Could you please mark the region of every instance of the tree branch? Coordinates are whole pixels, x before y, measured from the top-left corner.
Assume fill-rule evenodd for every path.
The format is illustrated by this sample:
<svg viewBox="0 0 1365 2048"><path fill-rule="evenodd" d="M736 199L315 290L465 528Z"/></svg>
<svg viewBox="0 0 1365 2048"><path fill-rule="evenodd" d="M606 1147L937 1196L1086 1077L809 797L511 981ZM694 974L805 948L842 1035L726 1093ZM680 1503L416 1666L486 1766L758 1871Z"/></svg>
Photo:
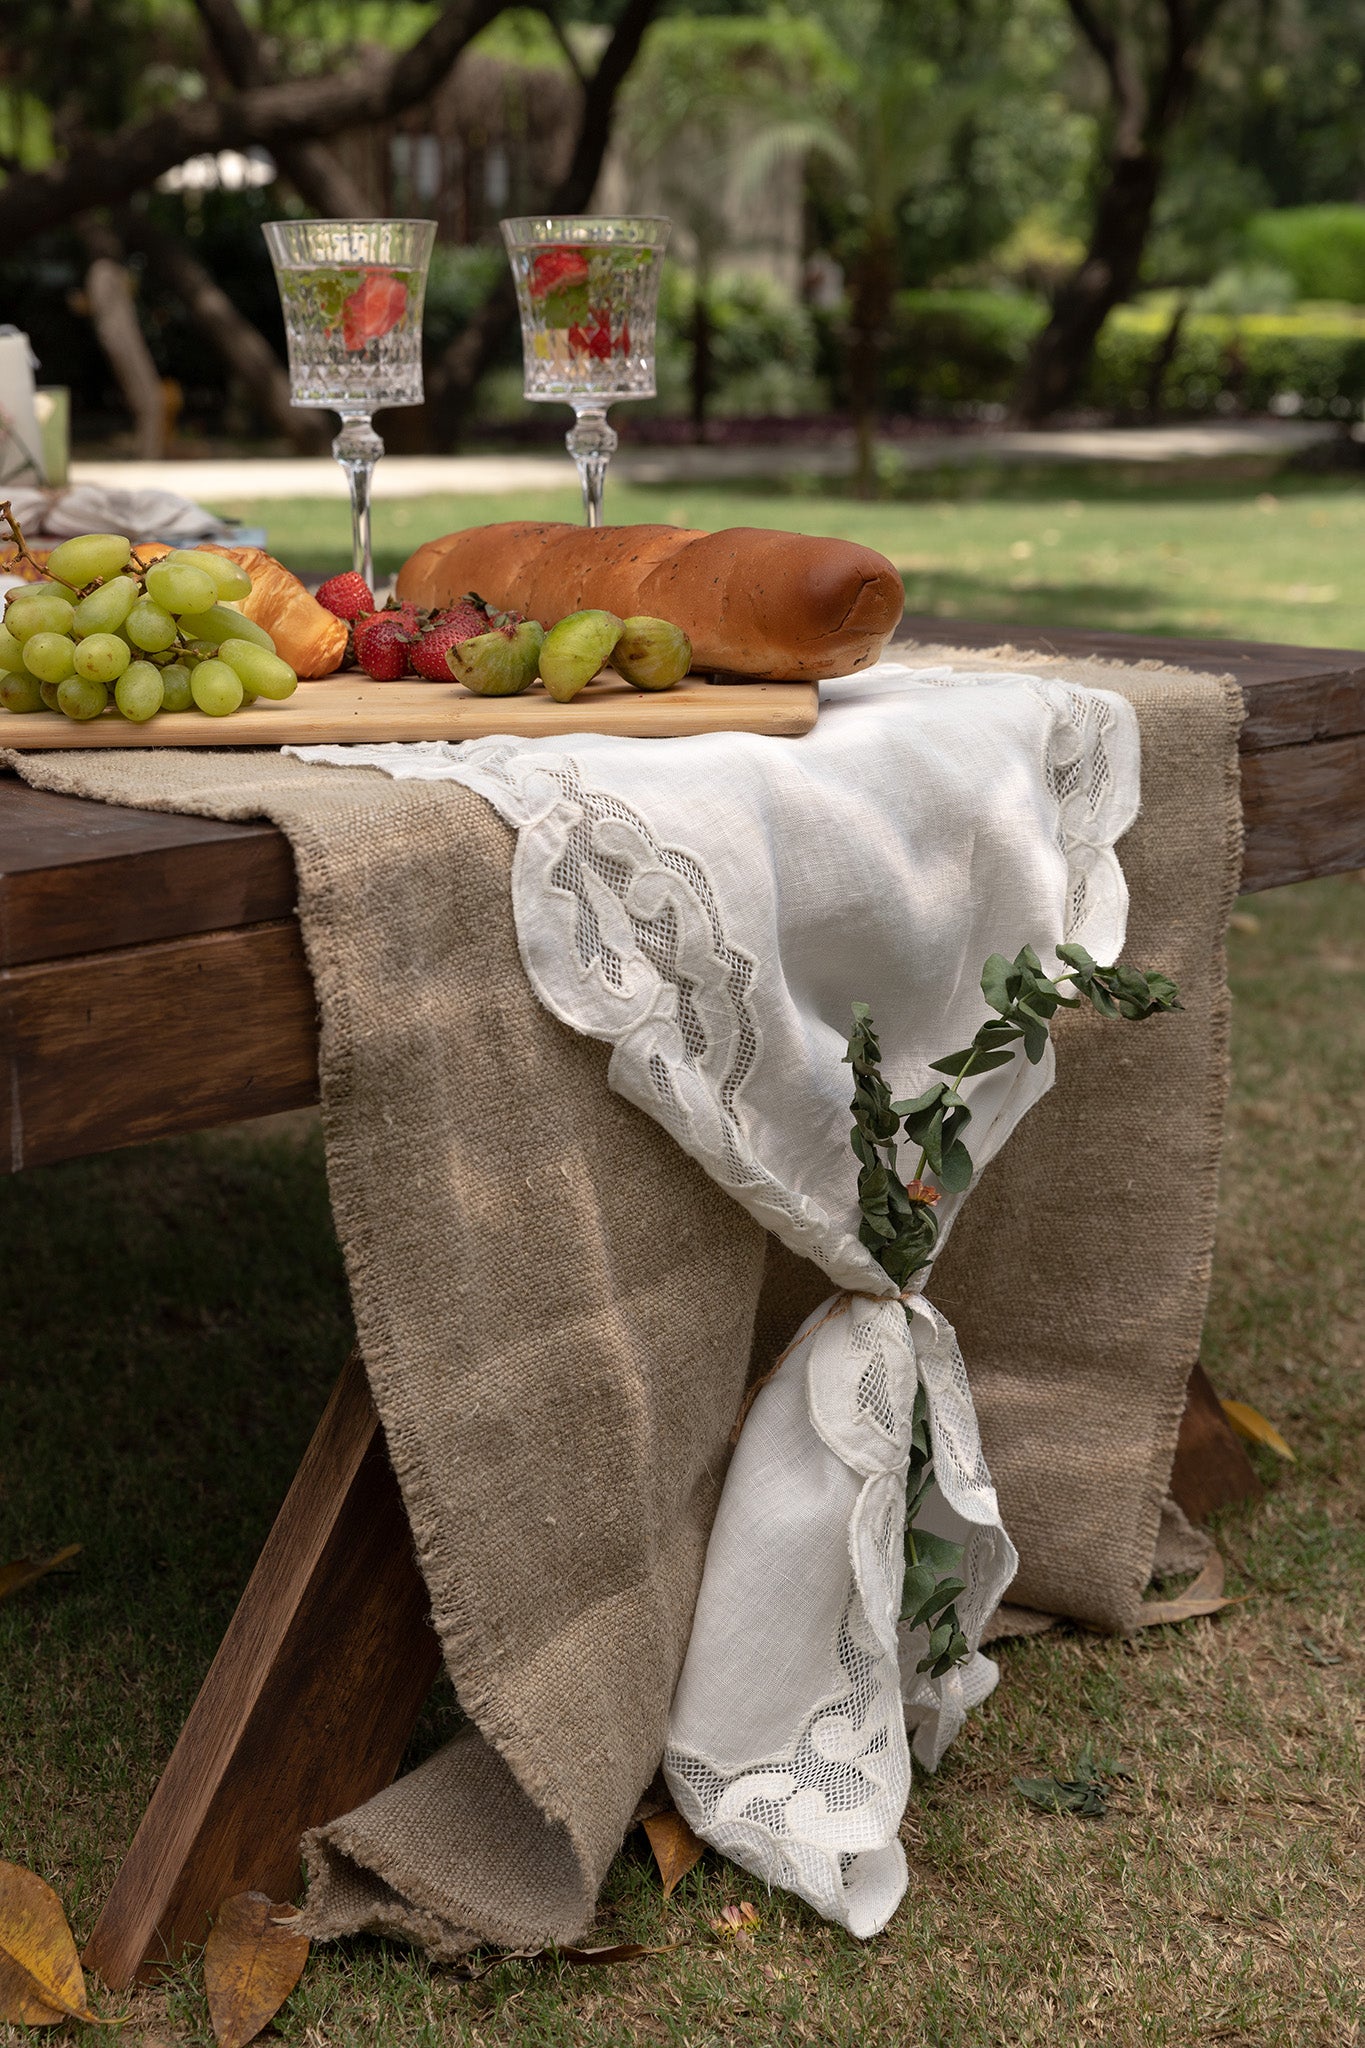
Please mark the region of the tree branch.
<svg viewBox="0 0 1365 2048"><path fill-rule="evenodd" d="M586 91L588 80L561 20L558 8L551 0L547 0L540 10L549 24L579 86Z"/></svg>
<svg viewBox="0 0 1365 2048"><path fill-rule="evenodd" d="M0 191L0 245L10 248L94 206L123 201L188 156L256 144L275 150L295 142L310 142L352 126L383 121L428 97L451 68L468 41L502 10L503 0L452 0L414 46L394 57L371 59L340 74L259 87L181 104L73 149L64 160L11 179Z"/></svg>
<svg viewBox="0 0 1365 2048"><path fill-rule="evenodd" d="M1077 27L1103 65L1109 83L1115 118L1115 148L1118 153L1130 154L1140 148L1147 111L1147 98L1139 71L1119 32L1097 12L1090 0L1067 0L1068 8Z"/></svg>
<svg viewBox="0 0 1365 2048"><path fill-rule="evenodd" d="M546 201L544 210L551 214L580 213L587 207L598 179L609 142L616 96L637 55L644 36L659 10L662 0L629 0L608 46L587 87L573 157L566 175ZM426 388L438 439L455 437L479 378L497 357L516 319L516 302L510 274L504 274L482 305L427 375Z"/></svg>
<svg viewBox="0 0 1365 2048"><path fill-rule="evenodd" d="M363 218L371 211L367 199L337 156L319 142L280 143L275 149L276 162L307 204L325 218ZM239 91L270 85L277 80L260 40L233 0L194 0L210 42L232 86Z"/></svg>

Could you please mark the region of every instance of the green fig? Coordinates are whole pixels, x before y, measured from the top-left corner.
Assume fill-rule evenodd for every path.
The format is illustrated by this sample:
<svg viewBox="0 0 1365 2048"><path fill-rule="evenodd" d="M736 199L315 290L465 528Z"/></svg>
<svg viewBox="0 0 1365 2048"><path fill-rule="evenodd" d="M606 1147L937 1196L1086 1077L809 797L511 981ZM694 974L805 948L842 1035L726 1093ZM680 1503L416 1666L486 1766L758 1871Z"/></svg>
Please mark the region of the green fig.
<svg viewBox="0 0 1365 2048"><path fill-rule="evenodd" d="M446 649L446 662L455 679L476 694L493 697L516 695L527 689L536 676L545 634L538 622L529 619L460 641Z"/></svg>
<svg viewBox="0 0 1365 2048"><path fill-rule="evenodd" d="M560 703L568 703L592 680L615 649L623 629L622 619L608 611L588 609L571 614L554 625L546 636L540 659L540 676L550 696Z"/></svg>
<svg viewBox="0 0 1365 2048"><path fill-rule="evenodd" d="M688 636L679 628L661 619L644 616L627 617L613 653L613 665L626 681L639 690L661 691L672 687L688 673L692 660L692 647Z"/></svg>

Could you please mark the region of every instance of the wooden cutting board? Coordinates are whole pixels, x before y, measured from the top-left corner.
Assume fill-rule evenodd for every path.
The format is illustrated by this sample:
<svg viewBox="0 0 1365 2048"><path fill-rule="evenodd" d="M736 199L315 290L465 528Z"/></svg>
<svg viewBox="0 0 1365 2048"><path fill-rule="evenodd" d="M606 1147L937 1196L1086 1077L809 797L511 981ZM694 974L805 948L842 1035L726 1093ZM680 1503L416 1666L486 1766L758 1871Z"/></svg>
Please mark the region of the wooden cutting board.
<svg viewBox="0 0 1365 2048"><path fill-rule="evenodd" d="M796 737L811 730L818 714L818 686L811 683L719 682L694 674L666 693L639 692L608 670L568 705L556 704L538 684L520 696L486 699L458 687L417 681L377 682L350 670L321 680L301 681L294 696L280 704L262 699L227 718L210 718L196 711L159 715L144 725L131 724L112 710L83 725L58 714L0 714L0 746L26 750L163 747L275 747L280 745L465 740L488 735L530 736L598 732L637 737L662 737L733 731Z"/></svg>

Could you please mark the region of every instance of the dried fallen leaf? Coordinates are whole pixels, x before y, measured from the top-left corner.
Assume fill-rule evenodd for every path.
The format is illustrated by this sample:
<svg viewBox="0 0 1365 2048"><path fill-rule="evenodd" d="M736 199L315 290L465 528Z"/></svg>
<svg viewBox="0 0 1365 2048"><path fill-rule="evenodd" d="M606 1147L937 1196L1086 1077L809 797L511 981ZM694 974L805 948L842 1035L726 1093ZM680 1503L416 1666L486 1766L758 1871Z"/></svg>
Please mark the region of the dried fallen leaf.
<svg viewBox="0 0 1365 2048"><path fill-rule="evenodd" d="M1178 1594L1169 1599L1143 1601L1139 1609L1138 1626L1142 1627L1179 1622L1216 1613L1234 1601L1235 1596L1222 1596L1226 1568L1221 1556L1215 1549L1196 1578Z"/></svg>
<svg viewBox="0 0 1365 2048"><path fill-rule="evenodd" d="M1263 1445L1288 1462L1296 1462L1296 1455L1276 1428L1257 1410L1249 1404L1237 1400L1223 1399L1221 1405L1225 1415L1235 1432L1248 1440Z"/></svg>
<svg viewBox="0 0 1365 2048"><path fill-rule="evenodd" d="M292 1907L275 1905L264 1893L248 1892L226 1900L220 1908L204 1950L205 1983L213 2031L220 2048L244 2048L274 2017L299 1981L310 1950L310 1938L295 1931L299 1915Z"/></svg>
<svg viewBox="0 0 1365 2048"><path fill-rule="evenodd" d="M622 1943L593 1949L584 1949L576 1947L561 1947L543 1952L551 1959L575 1965L601 1965L633 1961L647 1956L667 1954L681 1944L673 1943L651 1946L634 1943Z"/></svg>
<svg viewBox="0 0 1365 2048"><path fill-rule="evenodd" d="M58 2024L73 2018L89 2024L120 2024L100 2019L87 2005L84 1979L74 1941L58 1897L44 1881L20 1866L0 1861L0 2020L13 2025L42 2026Z"/></svg>
<svg viewBox="0 0 1365 2048"><path fill-rule="evenodd" d="M643 1826L660 1871L664 1900L668 1899L680 1881L699 1862L705 1847L679 1812L671 1808L644 1818Z"/></svg>
<svg viewBox="0 0 1365 2048"><path fill-rule="evenodd" d="M82 1547L79 1543L65 1546L47 1558L22 1558L0 1566L0 1601L19 1591L51 1572L60 1568L80 1553Z"/></svg>

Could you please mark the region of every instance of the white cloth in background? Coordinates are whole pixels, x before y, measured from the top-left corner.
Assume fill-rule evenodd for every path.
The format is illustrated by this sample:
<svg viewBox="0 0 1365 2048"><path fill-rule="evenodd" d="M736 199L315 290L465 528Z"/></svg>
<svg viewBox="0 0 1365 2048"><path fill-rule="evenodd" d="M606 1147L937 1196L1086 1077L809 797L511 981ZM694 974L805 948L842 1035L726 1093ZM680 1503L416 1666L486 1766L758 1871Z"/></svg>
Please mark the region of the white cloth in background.
<svg viewBox="0 0 1365 2048"><path fill-rule="evenodd" d="M178 493L155 487L118 488L91 483L81 483L52 487L26 487L8 492L13 513L28 537L67 538L91 532L115 532L139 540L187 542L210 540L231 543L234 529L216 515Z"/></svg>
<svg viewBox="0 0 1365 2048"><path fill-rule="evenodd" d="M931 1769L997 1673L976 1647L1016 1565L985 1466L965 1371L951 1330L921 1296L906 1305L859 1239L845 1047L855 999L871 1004L893 1097L915 1096L935 1079L927 1063L966 1042L987 1014L978 981L986 956L1032 944L1047 965L1059 939L1078 941L1107 963L1122 947L1128 897L1113 845L1137 813L1137 719L1124 699L1043 677L886 664L823 686L818 726L797 741L726 733L648 742L598 735L288 750L307 760L466 783L518 829L512 892L521 954L538 997L569 1027L612 1044L610 1086L657 1120L756 1219L855 1298L825 1303L752 1409L726 1479L664 1761L672 1792L697 1832L764 1879L789 1887L860 1936L884 1926L907 1884L898 1833L914 1754ZM966 1545L960 1616L973 1657L939 1682L914 1676L925 1633L897 1641L909 1428L917 1379L928 1395L937 1479L928 1525ZM970 1083L969 1149L981 1169L1052 1081L1052 1050L1036 1068L1020 1059ZM964 1196L947 1196L939 1209L945 1234Z"/></svg>

